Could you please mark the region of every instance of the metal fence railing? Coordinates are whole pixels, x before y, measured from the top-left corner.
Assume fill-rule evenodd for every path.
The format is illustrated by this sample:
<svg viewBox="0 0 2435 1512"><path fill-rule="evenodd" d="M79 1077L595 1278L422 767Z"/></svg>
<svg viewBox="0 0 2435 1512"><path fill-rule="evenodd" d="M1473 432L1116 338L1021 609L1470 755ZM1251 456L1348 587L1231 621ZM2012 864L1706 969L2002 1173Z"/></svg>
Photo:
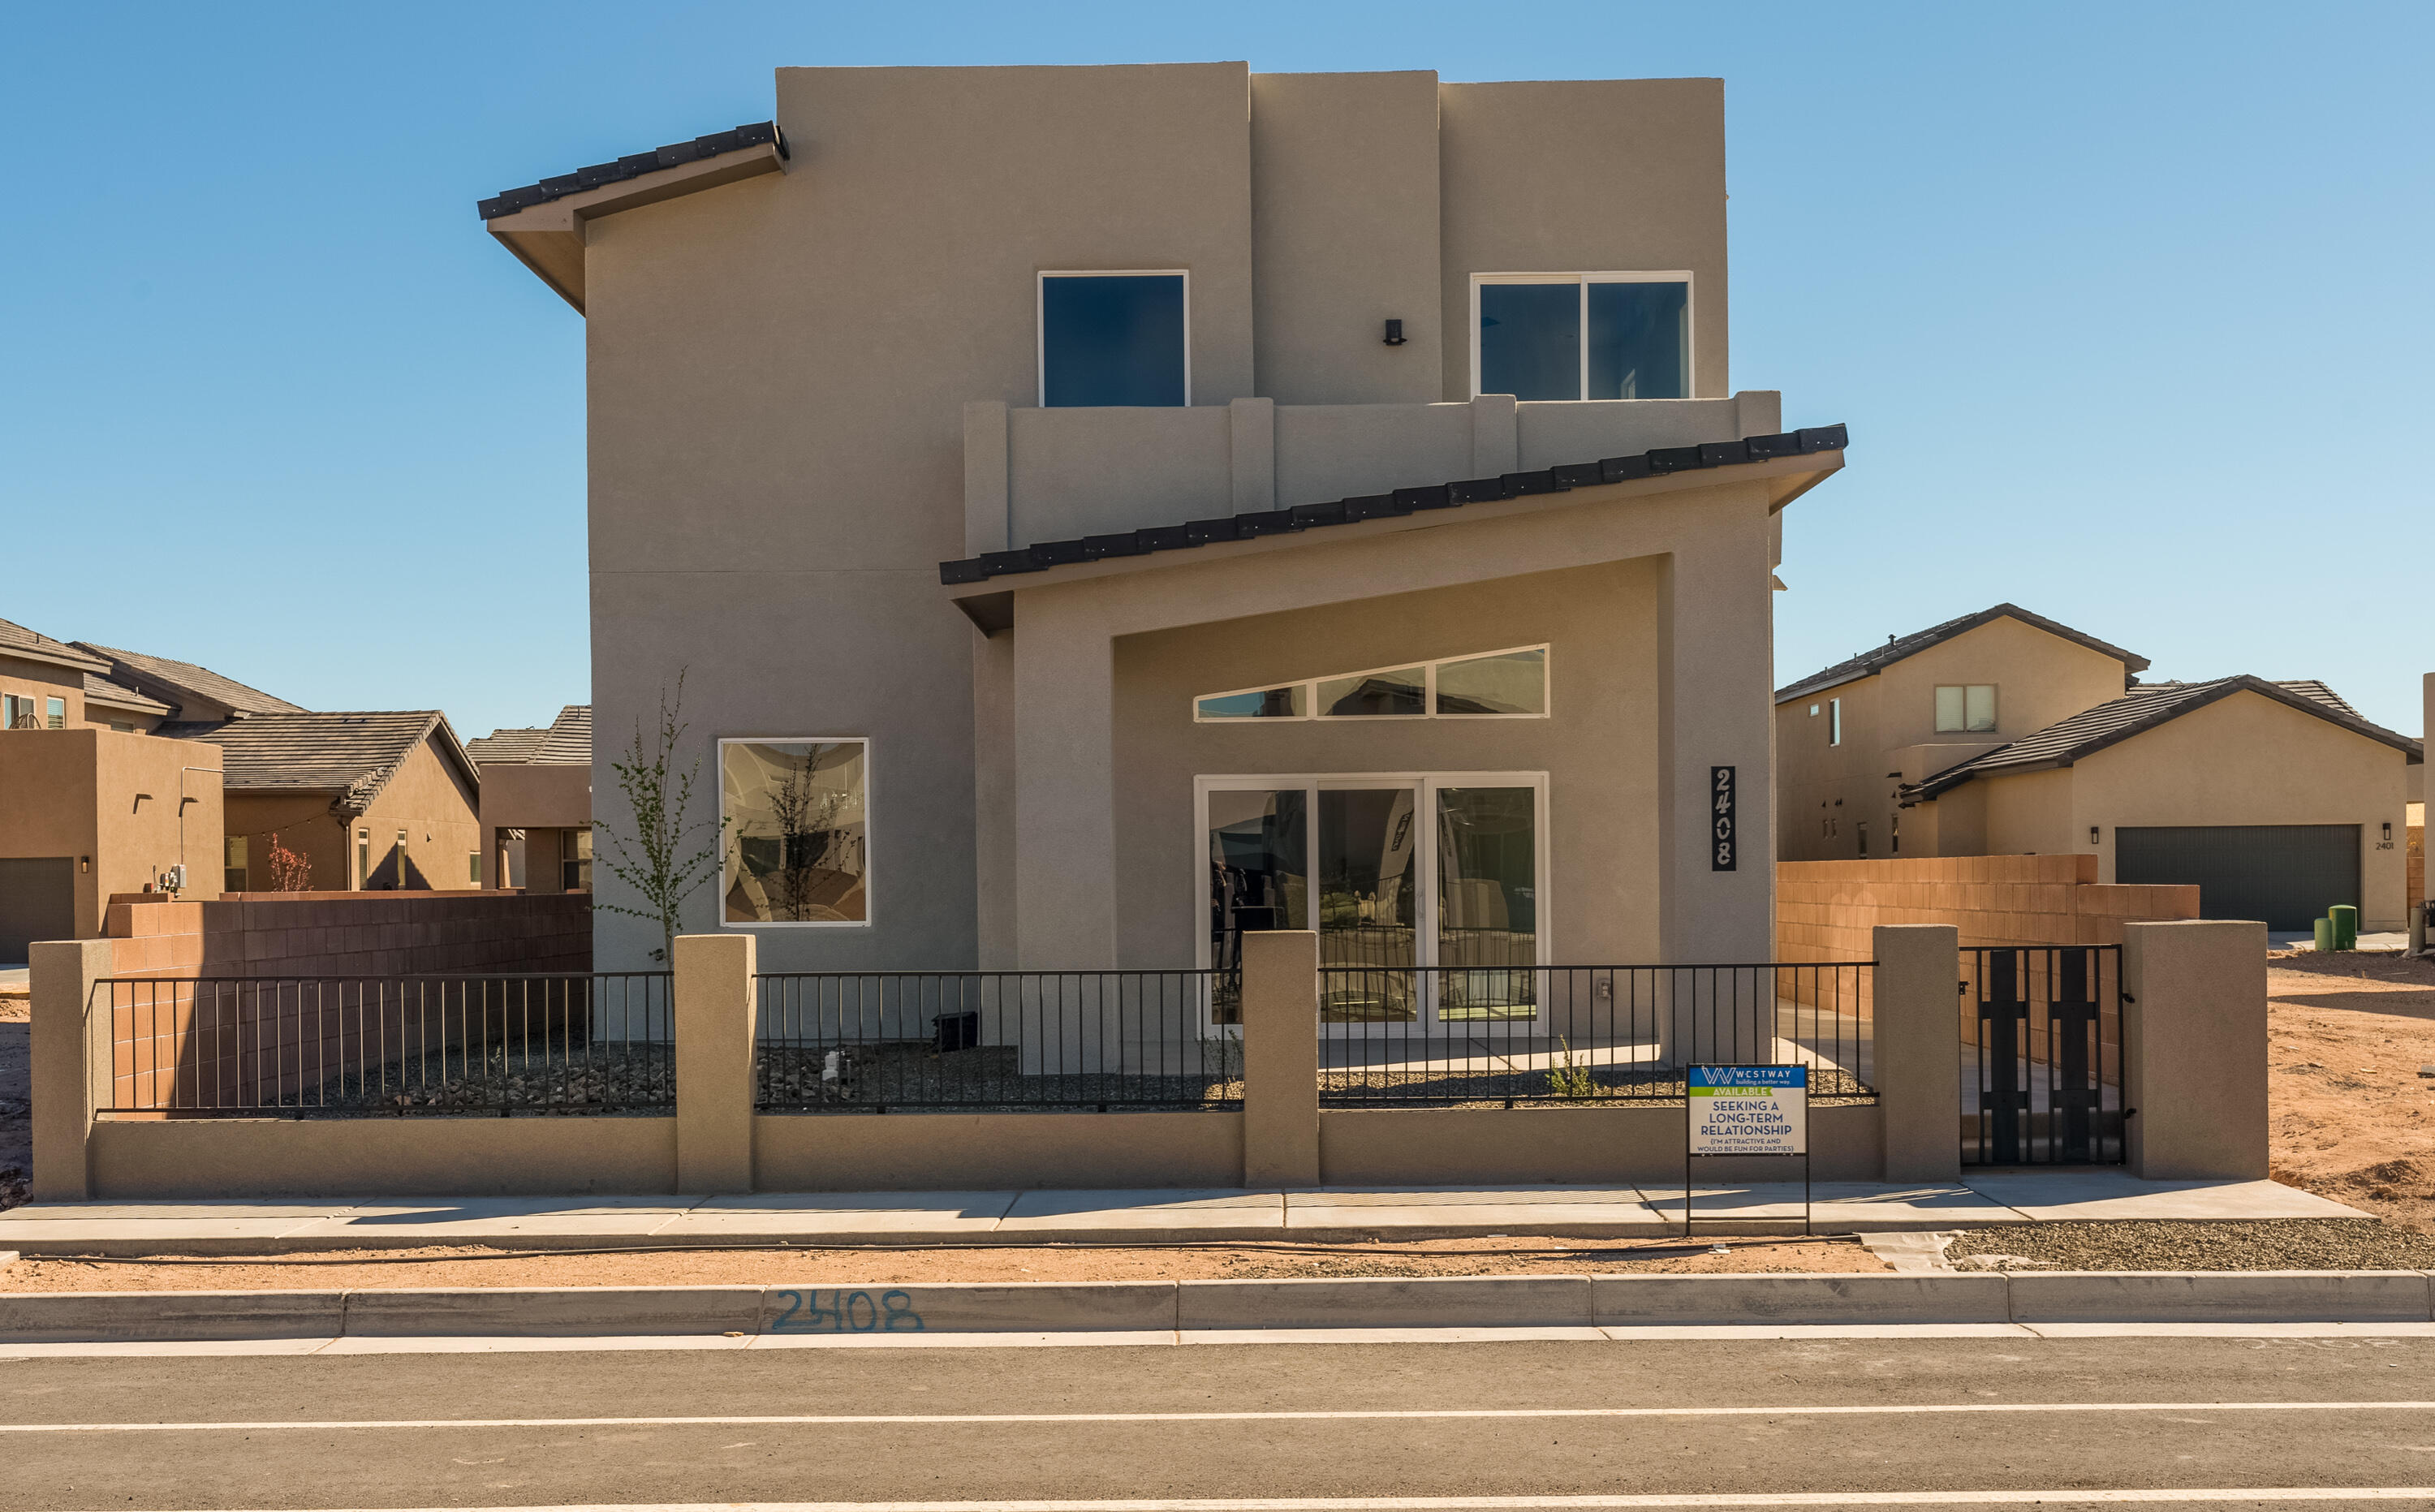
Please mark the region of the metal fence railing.
<svg viewBox="0 0 2435 1512"><path fill-rule="evenodd" d="M661 972L366 976L362 977L114 978L95 984L95 998L108 1011L113 1062L105 1113L181 1117L483 1115L667 1112L675 1106L671 976Z"/></svg>
<svg viewBox="0 0 2435 1512"><path fill-rule="evenodd" d="M1963 1074L1961 1137L1962 1163L1983 1165L2121 1163L2125 1159L2120 1008L2120 946L2052 946L1966 948L1961 951L1960 1034L1973 1069Z"/></svg>
<svg viewBox="0 0 2435 1512"><path fill-rule="evenodd" d="M932 1108L971 1110L1200 1108L1238 1108L1242 1096L1240 1030L1230 1025L1240 985L1235 971L762 973L756 980L760 1012L754 1107L764 1111L822 1113Z"/></svg>
<svg viewBox="0 0 2435 1512"><path fill-rule="evenodd" d="M1563 967L1552 966L1323 967L1321 972L1321 1102L1326 1106L1576 1106L1683 1099L1685 1064L1797 1064L1810 1067L1812 1099L1874 1099L1871 995L1874 963L1770 964Z"/></svg>

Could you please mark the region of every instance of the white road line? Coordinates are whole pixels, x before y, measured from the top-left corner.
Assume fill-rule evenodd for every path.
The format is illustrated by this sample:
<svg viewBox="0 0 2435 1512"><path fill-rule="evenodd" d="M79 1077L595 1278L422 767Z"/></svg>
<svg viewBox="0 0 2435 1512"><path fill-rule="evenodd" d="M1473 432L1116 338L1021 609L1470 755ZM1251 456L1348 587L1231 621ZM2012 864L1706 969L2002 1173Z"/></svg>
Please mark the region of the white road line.
<svg viewBox="0 0 2435 1512"><path fill-rule="evenodd" d="M337 1420L263 1420L45 1424L0 1423L0 1434L618 1428L713 1426L724 1427L999 1424L1101 1424L1372 1420L1739 1418L1785 1418L1942 1414L2216 1413L2228 1412L2420 1412L2435 1410L2435 1400L2386 1401L2131 1402L2070 1402L1563 1408L1173 1412L1169 1413L754 1415ZM1073 1506L1189 1506L1187 1503L1077 1503ZM1313 1502L1312 1506L1357 1506L1362 1503ZM1397 1506L1435 1503L1380 1503Z"/></svg>
<svg viewBox="0 0 2435 1512"><path fill-rule="evenodd" d="M2412 1487L2278 1487L2005 1490L1426 1497L1051 1501L875 1502L864 1503L598 1504L445 1509L377 1509L381 1512L1499 1512L1503 1509L1569 1509L2006 1505L2029 1504L2055 1507L2132 1503L2369 1502L2408 1502L2435 1498L2435 1486Z"/></svg>

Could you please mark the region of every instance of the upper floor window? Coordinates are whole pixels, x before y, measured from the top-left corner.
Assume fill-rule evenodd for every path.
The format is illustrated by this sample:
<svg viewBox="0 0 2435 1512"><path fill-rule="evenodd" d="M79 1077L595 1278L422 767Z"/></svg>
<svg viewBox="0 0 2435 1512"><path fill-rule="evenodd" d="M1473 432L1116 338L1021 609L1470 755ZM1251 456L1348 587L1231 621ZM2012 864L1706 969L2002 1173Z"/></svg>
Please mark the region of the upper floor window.
<svg viewBox="0 0 2435 1512"><path fill-rule="evenodd" d="M46 712L45 728L55 730L64 729L66 725L66 704L64 698L55 696L46 698Z"/></svg>
<svg viewBox="0 0 2435 1512"><path fill-rule="evenodd" d="M1045 407L1098 406L1182 406L1189 404L1187 275L1182 271L1044 272L1039 276L1040 404Z"/></svg>
<svg viewBox="0 0 2435 1512"><path fill-rule="evenodd" d="M1993 732L1997 729L1995 685L1938 685L1935 690L1935 728L1938 732Z"/></svg>
<svg viewBox="0 0 2435 1512"><path fill-rule="evenodd" d="M1830 746L1840 746L1843 740L1843 729L1841 704L1839 697L1828 701L1828 742Z"/></svg>
<svg viewBox="0 0 2435 1512"><path fill-rule="evenodd" d="M1688 272L1554 273L1474 275L1474 394L1510 393L1522 401L1686 398L1691 385L1690 276Z"/></svg>

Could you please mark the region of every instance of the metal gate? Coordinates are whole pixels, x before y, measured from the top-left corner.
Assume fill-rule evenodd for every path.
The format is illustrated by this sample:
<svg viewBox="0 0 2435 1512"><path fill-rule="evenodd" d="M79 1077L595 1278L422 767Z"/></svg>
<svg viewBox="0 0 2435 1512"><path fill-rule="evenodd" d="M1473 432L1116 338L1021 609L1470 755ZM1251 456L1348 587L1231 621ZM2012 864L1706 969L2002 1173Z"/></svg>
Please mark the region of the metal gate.
<svg viewBox="0 0 2435 1512"><path fill-rule="evenodd" d="M1964 1165L2111 1164L2124 1161L2118 945L1969 948L1961 951L1960 1016L1964 1054L1972 1064L1964 1073L1961 1141Z"/></svg>

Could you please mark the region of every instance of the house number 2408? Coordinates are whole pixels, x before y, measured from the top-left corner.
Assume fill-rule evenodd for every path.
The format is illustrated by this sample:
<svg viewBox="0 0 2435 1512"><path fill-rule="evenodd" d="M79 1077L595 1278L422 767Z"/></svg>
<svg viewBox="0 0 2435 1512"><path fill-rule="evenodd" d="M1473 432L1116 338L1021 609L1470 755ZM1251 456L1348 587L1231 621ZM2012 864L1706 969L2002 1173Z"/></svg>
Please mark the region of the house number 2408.
<svg viewBox="0 0 2435 1512"><path fill-rule="evenodd" d="M1737 869L1736 768L1730 765L1711 767L1712 854L1712 871L1734 871Z"/></svg>

